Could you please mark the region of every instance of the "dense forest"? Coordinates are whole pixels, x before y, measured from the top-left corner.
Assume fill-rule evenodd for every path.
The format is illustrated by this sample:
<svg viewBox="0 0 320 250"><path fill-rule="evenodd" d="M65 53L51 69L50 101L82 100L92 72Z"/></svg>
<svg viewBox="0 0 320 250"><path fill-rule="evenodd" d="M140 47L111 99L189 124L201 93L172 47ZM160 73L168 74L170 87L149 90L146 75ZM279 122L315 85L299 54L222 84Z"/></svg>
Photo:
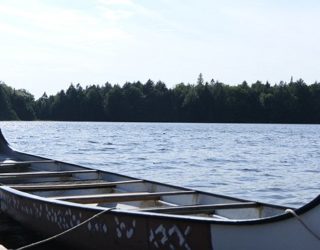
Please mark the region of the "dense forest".
<svg viewBox="0 0 320 250"><path fill-rule="evenodd" d="M320 123L320 83L315 83L308 85L301 79L287 83L281 82L271 86L268 82L264 83L258 81L250 85L246 81L236 86L227 85L221 82L213 80L205 82L200 74L195 84L187 84L181 83L170 89L162 81L154 82L149 79L146 83L136 82L128 82L121 86L107 83L102 86L92 85L84 88L79 84L75 85L71 84L66 91L62 90L55 95L48 96L44 93L42 97L37 100L28 91L9 87L4 82L0 82L0 120L48 120L71 121L116 121L141 122L145 121L152 122L222 122L253 123Z"/></svg>

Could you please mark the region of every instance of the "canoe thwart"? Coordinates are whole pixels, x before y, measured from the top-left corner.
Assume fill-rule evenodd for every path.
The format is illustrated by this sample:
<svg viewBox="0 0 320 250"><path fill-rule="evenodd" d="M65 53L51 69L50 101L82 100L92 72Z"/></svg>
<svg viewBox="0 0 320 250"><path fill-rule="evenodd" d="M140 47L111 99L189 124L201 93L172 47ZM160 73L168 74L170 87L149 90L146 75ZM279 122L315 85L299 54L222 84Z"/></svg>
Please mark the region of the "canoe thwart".
<svg viewBox="0 0 320 250"><path fill-rule="evenodd" d="M189 214L212 213L216 210L223 209L233 209L250 208L259 206L259 204L255 202L240 202L238 203L230 203L216 204L200 205L182 206L166 207L158 208L140 209L139 211L149 212L162 213L183 214Z"/></svg>
<svg viewBox="0 0 320 250"><path fill-rule="evenodd" d="M61 183L55 184L38 184L15 185L11 185L9 186L13 188L22 191L42 191L61 190L80 189L84 189L105 188L110 188L115 187L119 185L128 184L140 183L144 181L142 180L130 180L126 181L122 181L106 182L102 182L80 183L72 183L66 184L68 183L62 184Z"/></svg>
<svg viewBox="0 0 320 250"><path fill-rule="evenodd" d="M146 192L130 193L112 193L108 194L90 195L70 196L50 197L48 198L59 200L67 201L71 202L87 204L94 203L118 202L136 201L145 200L159 200L162 196L185 195L194 194L197 192L193 191L170 191L168 192L160 192L150 193Z"/></svg>
<svg viewBox="0 0 320 250"><path fill-rule="evenodd" d="M52 171L40 171L28 172L8 173L0 173L0 180L3 179L7 179L14 178L12 179L21 178L25 178L44 177L55 177L68 176L72 176L73 174L92 173L97 172L97 170L93 170L89 169L91 170L82 170L62 171L58 171L60 172L55 171L51 172Z"/></svg>

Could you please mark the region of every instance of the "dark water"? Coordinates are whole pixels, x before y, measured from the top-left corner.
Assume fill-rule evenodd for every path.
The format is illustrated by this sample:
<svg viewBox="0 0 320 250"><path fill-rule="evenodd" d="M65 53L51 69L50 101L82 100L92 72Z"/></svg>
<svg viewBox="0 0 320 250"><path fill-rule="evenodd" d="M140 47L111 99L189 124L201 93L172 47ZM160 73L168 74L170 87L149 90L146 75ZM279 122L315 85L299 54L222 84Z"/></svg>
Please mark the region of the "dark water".
<svg viewBox="0 0 320 250"><path fill-rule="evenodd" d="M295 207L304 204L319 194L320 184L320 126L316 125L212 124L179 124L157 123L109 123L25 122L0 122L0 127L8 140L15 149L34 154L124 174L136 177L165 182L217 193L266 202L286 205Z"/></svg>

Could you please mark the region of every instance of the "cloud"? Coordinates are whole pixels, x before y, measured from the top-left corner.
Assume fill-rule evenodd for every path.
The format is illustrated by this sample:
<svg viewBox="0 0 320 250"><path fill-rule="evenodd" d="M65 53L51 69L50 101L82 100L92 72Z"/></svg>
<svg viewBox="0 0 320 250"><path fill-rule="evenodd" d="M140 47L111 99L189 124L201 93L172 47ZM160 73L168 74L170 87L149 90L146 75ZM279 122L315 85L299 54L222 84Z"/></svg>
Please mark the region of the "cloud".
<svg viewBox="0 0 320 250"><path fill-rule="evenodd" d="M122 5L123 6L132 6L134 4L133 0L97 0L97 3L101 5L108 6L112 6L110 5L116 6L114 5L118 6Z"/></svg>
<svg viewBox="0 0 320 250"><path fill-rule="evenodd" d="M75 79L94 79L93 75L97 75L111 67L111 63L123 45L131 39L130 33L118 25L119 20L110 13L108 17L104 16L104 12L98 9L91 12L85 9L54 5L49 5L44 1L37 0L23 1L16 1L11 1L0 2L0 30L1 34L0 45L1 60L0 65L3 73L1 79L18 86L23 85L38 96L46 90L52 93L54 89L58 90ZM126 13L121 13L123 19Z"/></svg>
<svg viewBox="0 0 320 250"><path fill-rule="evenodd" d="M111 21L118 21L125 20L133 16L133 12L132 11L124 10L105 10L103 14L104 18Z"/></svg>
<svg viewBox="0 0 320 250"><path fill-rule="evenodd" d="M80 49L88 48L94 45L108 43L123 39L129 39L129 33L111 23L105 22L104 17L95 16L94 14L89 14L84 11L79 10L47 6L43 4L39 1L37 5L33 5L22 8L18 6L7 4L8 5L0 4L0 15L2 15L1 30L6 32L6 35L13 35L20 36L24 38L32 39L37 42L42 42L57 47L57 46L68 47L74 49L78 47ZM116 16L119 16L119 12L115 13L109 12L108 15L109 19L116 19ZM121 12L122 17L129 13Z"/></svg>

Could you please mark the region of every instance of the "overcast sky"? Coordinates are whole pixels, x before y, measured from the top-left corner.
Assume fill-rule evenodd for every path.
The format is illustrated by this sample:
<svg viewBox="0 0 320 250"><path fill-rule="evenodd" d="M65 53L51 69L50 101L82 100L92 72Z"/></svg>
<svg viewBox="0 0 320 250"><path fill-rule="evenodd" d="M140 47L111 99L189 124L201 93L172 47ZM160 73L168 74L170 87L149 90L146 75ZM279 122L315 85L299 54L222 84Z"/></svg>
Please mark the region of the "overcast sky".
<svg viewBox="0 0 320 250"><path fill-rule="evenodd" d="M62 89L66 89L70 83L80 83L84 86L90 84L104 84L107 80L113 84L139 80L145 83L149 78L155 81L162 80L170 87L180 82L193 83L201 71L205 80L217 79L227 84L240 84L244 79L250 83L260 80L275 83L281 80L288 81L292 75L294 79L303 78L308 84L320 80L320 1L312 0L219 0L88 0L0 0L0 80L15 88L25 88L38 97L45 91L49 94L53 94Z"/></svg>

